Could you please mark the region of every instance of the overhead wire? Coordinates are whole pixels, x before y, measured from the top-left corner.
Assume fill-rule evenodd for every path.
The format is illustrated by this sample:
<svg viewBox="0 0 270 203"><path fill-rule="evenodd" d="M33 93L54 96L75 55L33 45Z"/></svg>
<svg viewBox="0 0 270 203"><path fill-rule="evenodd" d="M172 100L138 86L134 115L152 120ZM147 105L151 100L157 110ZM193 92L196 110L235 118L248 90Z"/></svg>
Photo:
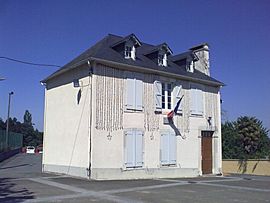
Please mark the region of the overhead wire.
<svg viewBox="0 0 270 203"><path fill-rule="evenodd" d="M61 67L61 66L53 64L46 64L36 63L24 61L8 57L2 56L0 56L0 59L5 59L11 61L25 64L29 65L38 66L55 67Z"/></svg>

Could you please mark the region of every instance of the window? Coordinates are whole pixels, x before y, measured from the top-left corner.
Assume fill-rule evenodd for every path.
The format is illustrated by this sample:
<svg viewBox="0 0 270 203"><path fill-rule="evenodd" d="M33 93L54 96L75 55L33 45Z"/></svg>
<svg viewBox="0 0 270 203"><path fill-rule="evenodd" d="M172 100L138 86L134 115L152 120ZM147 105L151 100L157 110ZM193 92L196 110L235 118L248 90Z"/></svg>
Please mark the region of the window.
<svg viewBox="0 0 270 203"><path fill-rule="evenodd" d="M161 153L160 155L161 165L176 165L176 137L174 133L168 132L166 132L161 134Z"/></svg>
<svg viewBox="0 0 270 203"><path fill-rule="evenodd" d="M188 61L187 66L187 70L188 72L192 72L193 74L194 70L194 62L192 61Z"/></svg>
<svg viewBox="0 0 270 203"><path fill-rule="evenodd" d="M138 73L136 73L126 72L127 76L128 76L126 86L126 110L130 110L141 111L143 110L143 85L142 76Z"/></svg>
<svg viewBox="0 0 270 203"><path fill-rule="evenodd" d="M125 46L125 50L124 54L126 59L130 59L130 58L134 60L135 60L135 56L136 58L135 54L136 50L134 46L132 45L127 45Z"/></svg>
<svg viewBox="0 0 270 203"><path fill-rule="evenodd" d="M190 106L190 110L192 115L203 115L204 109L203 92L198 86L192 85L190 91L190 98L191 98L190 102L191 102Z"/></svg>
<svg viewBox="0 0 270 203"><path fill-rule="evenodd" d="M131 58L132 47L130 46L125 46L125 58Z"/></svg>
<svg viewBox="0 0 270 203"><path fill-rule="evenodd" d="M136 130L132 129L134 130L129 130L125 132L124 145L125 166L128 168L135 168L142 167L143 165L143 132L139 130Z"/></svg>
<svg viewBox="0 0 270 203"><path fill-rule="evenodd" d="M170 83L162 83L162 109L166 109L171 110L172 108L172 84Z"/></svg>
<svg viewBox="0 0 270 203"><path fill-rule="evenodd" d="M167 66L167 55L165 54L160 54L159 52L158 57L158 65L161 66Z"/></svg>

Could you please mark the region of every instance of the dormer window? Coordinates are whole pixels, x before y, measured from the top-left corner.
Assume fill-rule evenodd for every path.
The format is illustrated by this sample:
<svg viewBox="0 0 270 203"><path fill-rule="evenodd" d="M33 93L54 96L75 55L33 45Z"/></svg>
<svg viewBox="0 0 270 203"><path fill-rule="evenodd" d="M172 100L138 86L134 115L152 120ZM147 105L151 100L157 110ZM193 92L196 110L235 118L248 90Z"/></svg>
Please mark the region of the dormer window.
<svg viewBox="0 0 270 203"><path fill-rule="evenodd" d="M194 63L191 59L191 61L187 61L189 62L186 64L187 71L193 73L194 71Z"/></svg>
<svg viewBox="0 0 270 203"><path fill-rule="evenodd" d="M125 46L125 58L131 58L131 55L132 47L128 46Z"/></svg>
<svg viewBox="0 0 270 203"><path fill-rule="evenodd" d="M138 39L134 34L131 34L112 45L111 48L118 52L120 54L121 54L123 58L128 59L136 60L136 48L140 47L142 45L140 41Z"/></svg>
<svg viewBox="0 0 270 203"><path fill-rule="evenodd" d="M131 59L135 60L136 55L135 54L135 47L134 46L126 45L125 48L124 54L126 59Z"/></svg>
<svg viewBox="0 0 270 203"><path fill-rule="evenodd" d="M158 56L158 64L159 66L163 66L166 67L167 65L167 54L165 54L159 53Z"/></svg>

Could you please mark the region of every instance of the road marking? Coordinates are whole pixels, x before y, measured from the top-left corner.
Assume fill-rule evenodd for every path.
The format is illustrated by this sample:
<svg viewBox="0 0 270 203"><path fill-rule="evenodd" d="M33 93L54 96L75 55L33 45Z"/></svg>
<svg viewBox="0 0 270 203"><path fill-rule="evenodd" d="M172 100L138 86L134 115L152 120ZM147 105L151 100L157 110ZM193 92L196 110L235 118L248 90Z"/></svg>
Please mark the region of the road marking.
<svg viewBox="0 0 270 203"><path fill-rule="evenodd" d="M86 193L90 191L81 188L75 187L68 185L55 182L44 179L38 178L29 178L30 181L31 179L31 181L47 185L59 188L70 191L80 193Z"/></svg>
<svg viewBox="0 0 270 203"><path fill-rule="evenodd" d="M172 183L165 184L153 185L128 188L111 190L101 191L96 191L88 190L81 188L51 181L46 177L41 177L39 178L28 178L28 180L58 188L70 191L76 194L62 195L55 196L38 198L36 199L26 200L26 202L50 202L72 199L89 197L90 198L95 198L101 200L117 202L121 203L128 202L143 202L141 201L135 201L137 200L122 197L113 195L113 194L129 192L142 191L146 192L146 190L152 190L156 189L173 187L192 184L190 181L177 180L169 179L155 179L153 180L168 182ZM224 188L244 190L252 191L265 192L270 192L270 189L265 189L251 188L239 186L233 186L218 184L218 182L223 181L227 182L228 181L243 181L243 178L225 178L227 179L209 180L197 180L199 181L194 180L193 182L199 185L211 186ZM187 192L185 188L185 192L192 193L196 191L191 190Z"/></svg>
<svg viewBox="0 0 270 203"><path fill-rule="evenodd" d="M251 191L266 192L270 192L270 190L268 189L264 189L252 188L239 186L235 186L225 185L217 184L202 182L198 182L197 184L210 186L221 187L235 189L246 190Z"/></svg>
<svg viewBox="0 0 270 203"><path fill-rule="evenodd" d="M184 183L206 183L210 182L208 183L215 182L221 182L225 181L223 182L237 181L244 180L241 178L230 178L232 179L227 178L226 179L208 180L195 180L197 179L191 180L180 180L164 179L155 179L153 180L168 182Z"/></svg>
<svg viewBox="0 0 270 203"><path fill-rule="evenodd" d="M157 185L145 186L129 188L124 189L108 190L103 192L103 193L110 194L119 193L130 192L143 190L147 190L163 188L173 187L182 185L186 185L189 183L172 183L170 184L165 184Z"/></svg>
<svg viewBox="0 0 270 203"><path fill-rule="evenodd" d="M129 202L140 203L143 201L136 201L132 199L120 197L115 196L107 194L103 192L99 192L88 190L60 183L58 183L51 181L39 178L29 178L31 181L47 185L55 187L74 192L78 193L80 194L64 195L56 196L46 197L29 200L25 201L28 202L41 202L52 201L68 199L74 198L87 197L92 197L97 198L102 200L106 200L115 202L124 203Z"/></svg>

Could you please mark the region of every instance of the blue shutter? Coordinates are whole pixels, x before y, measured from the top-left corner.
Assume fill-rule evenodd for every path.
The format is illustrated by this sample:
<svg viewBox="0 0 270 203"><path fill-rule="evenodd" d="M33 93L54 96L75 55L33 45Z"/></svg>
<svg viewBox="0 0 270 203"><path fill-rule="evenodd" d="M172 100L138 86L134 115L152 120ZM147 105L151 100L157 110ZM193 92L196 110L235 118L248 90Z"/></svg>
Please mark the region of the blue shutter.
<svg viewBox="0 0 270 203"><path fill-rule="evenodd" d="M160 112L162 111L162 86L161 82L157 81L155 81L154 84L154 95L155 107L155 111Z"/></svg>
<svg viewBox="0 0 270 203"><path fill-rule="evenodd" d="M126 109L135 109L135 79L133 78L127 78L127 82L126 85L127 83L126 92Z"/></svg>
<svg viewBox="0 0 270 203"><path fill-rule="evenodd" d="M181 97L182 95L182 86L179 84L178 84L174 87L173 92L174 97L173 100L173 108L174 108ZM184 97L181 102L177 111L177 113L180 113L182 111L183 107L183 103Z"/></svg>
<svg viewBox="0 0 270 203"><path fill-rule="evenodd" d="M168 149L169 145L168 146L169 142L169 138L168 134L161 134L161 154L160 152L161 160L161 164L164 165L169 164L169 147Z"/></svg>
<svg viewBox="0 0 270 203"><path fill-rule="evenodd" d="M169 133L169 164L176 164L176 138L175 134L171 133L170 135Z"/></svg>
<svg viewBox="0 0 270 203"><path fill-rule="evenodd" d="M127 131L125 134L125 163L126 167L133 167L135 163L135 152L134 154L135 150L134 139L135 136L133 136L133 131Z"/></svg>
<svg viewBox="0 0 270 203"><path fill-rule="evenodd" d="M143 163L143 132L141 131L135 131L136 133L134 137L135 137L135 155L136 153L135 160L135 166L138 167L142 167Z"/></svg>
<svg viewBox="0 0 270 203"><path fill-rule="evenodd" d="M136 89L135 93L136 97L135 95L135 109L138 110L143 110L143 81L136 78L135 83L135 91Z"/></svg>

